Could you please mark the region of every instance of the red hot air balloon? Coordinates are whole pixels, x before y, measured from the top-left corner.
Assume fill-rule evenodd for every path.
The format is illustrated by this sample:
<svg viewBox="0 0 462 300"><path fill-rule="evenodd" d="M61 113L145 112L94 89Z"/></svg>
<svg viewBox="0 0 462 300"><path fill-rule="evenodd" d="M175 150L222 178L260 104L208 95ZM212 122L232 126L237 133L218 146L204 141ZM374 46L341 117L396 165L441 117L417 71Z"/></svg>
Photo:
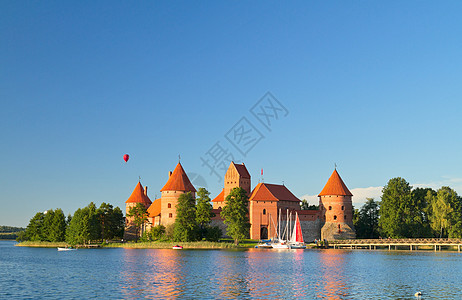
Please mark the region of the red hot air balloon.
<svg viewBox="0 0 462 300"><path fill-rule="evenodd" d="M126 163L129 159L129 156L130 155L127 154L123 155L123 158Z"/></svg>

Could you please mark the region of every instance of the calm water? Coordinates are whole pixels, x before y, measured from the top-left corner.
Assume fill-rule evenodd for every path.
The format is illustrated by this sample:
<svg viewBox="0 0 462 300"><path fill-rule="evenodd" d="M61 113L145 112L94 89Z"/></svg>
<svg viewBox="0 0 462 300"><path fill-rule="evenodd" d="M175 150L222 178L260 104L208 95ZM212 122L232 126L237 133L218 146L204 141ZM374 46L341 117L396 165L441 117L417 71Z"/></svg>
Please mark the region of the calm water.
<svg viewBox="0 0 462 300"><path fill-rule="evenodd" d="M330 250L307 250L275 251L259 249L251 249L246 251L212 250L102 249L96 249L59 252L55 249L14 247L13 241L0 241L0 299L23 298L51 298L55 299L108 298L114 299L133 298L227 299L231 298L250 299L276 299L297 297L305 299L323 298L336 299L414 299L415 291L423 291L423 299L462 299L462 254L447 252L406 252Z"/></svg>

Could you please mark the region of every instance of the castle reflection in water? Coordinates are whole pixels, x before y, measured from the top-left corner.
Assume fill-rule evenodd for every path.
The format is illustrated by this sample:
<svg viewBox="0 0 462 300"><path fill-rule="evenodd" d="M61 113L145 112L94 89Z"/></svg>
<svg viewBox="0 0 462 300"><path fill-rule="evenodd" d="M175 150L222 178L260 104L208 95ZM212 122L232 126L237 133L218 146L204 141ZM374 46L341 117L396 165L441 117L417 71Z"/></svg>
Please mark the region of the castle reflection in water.
<svg viewBox="0 0 462 300"><path fill-rule="evenodd" d="M283 251L268 251L257 249L239 250L233 251L225 250L191 250L175 251L167 249L123 249L123 271L120 275L122 284L121 289L125 298L155 298L174 299L179 298L224 299L247 298L260 299L276 299L285 297L342 299L349 297L347 281L342 273L343 261L342 251L305 251L301 250Z"/></svg>

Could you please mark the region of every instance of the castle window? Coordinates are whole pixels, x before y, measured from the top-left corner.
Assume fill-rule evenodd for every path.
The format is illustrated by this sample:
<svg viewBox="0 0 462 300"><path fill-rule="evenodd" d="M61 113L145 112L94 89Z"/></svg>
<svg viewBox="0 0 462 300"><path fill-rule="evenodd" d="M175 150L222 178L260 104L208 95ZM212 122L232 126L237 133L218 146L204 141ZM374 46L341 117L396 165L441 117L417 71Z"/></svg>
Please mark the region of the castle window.
<svg viewBox="0 0 462 300"><path fill-rule="evenodd" d="M171 208L171 203L168 203L168 208Z"/></svg>
<svg viewBox="0 0 462 300"><path fill-rule="evenodd" d="M337 216L335 214L333 218L335 221L337 218Z"/></svg>
<svg viewBox="0 0 462 300"><path fill-rule="evenodd" d="M218 209L222 209L221 205L219 208L218 206Z"/></svg>
<svg viewBox="0 0 462 300"><path fill-rule="evenodd" d="M347 216L345 214L344 216L344 220L346 220Z"/></svg>
<svg viewBox="0 0 462 300"><path fill-rule="evenodd" d="M263 215L266 215L266 209L263 209Z"/></svg>
<svg viewBox="0 0 462 300"><path fill-rule="evenodd" d="M172 213L169 213L169 218L172 218L173 217Z"/></svg>
<svg viewBox="0 0 462 300"><path fill-rule="evenodd" d="M332 210L332 206L329 206L329 210Z"/></svg>
<svg viewBox="0 0 462 300"><path fill-rule="evenodd" d="M344 206L343 205L341 209L344 210Z"/></svg>

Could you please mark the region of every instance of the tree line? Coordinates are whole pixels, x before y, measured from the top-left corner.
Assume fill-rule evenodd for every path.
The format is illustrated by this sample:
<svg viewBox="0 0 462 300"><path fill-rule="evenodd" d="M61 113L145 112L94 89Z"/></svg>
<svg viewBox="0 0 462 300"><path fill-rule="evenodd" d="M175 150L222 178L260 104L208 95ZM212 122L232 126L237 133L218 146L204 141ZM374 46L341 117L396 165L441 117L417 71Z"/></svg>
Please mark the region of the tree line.
<svg viewBox="0 0 462 300"><path fill-rule="evenodd" d="M430 188L414 188L404 179L400 177L396 177L389 180L382 190L381 201L377 202L372 198L367 198L366 202L359 210L355 208L354 222L357 238L377 238L381 237L400 238L462 238L462 198L450 187L444 186L436 191Z"/></svg>
<svg viewBox="0 0 462 300"><path fill-rule="evenodd" d="M5 226L0 226L0 239L4 239L13 240L17 238L19 233L20 232L25 230L26 229L21 227Z"/></svg>
<svg viewBox="0 0 462 300"><path fill-rule="evenodd" d="M119 207L113 208L112 205L103 202L99 208L92 202L87 206L76 210L73 216L70 215L66 218L63 211L59 208L55 210L51 209L44 212L38 212L30 221L25 231L18 234L17 241L36 241L59 242L66 242L72 245L83 244L89 243L96 240L100 241L116 239L123 239L125 221L122 212Z"/></svg>
<svg viewBox="0 0 462 300"><path fill-rule="evenodd" d="M217 226L210 226L211 222L214 215L210 201L210 193L204 188L199 188L196 200L190 192L181 194L176 205L176 215L175 222L170 226L165 227L161 225L154 226L142 234L140 240L142 241L171 240L180 242L205 240L210 241L218 241L223 234L221 229ZM249 236L250 223L248 217L248 197L246 191L241 188L234 188L226 198L224 206L221 213L224 222L227 226L226 233L233 238L236 244L243 239ZM131 218L136 230L136 237L148 221L148 214L146 208L140 203L130 209L127 216Z"/></svg>

